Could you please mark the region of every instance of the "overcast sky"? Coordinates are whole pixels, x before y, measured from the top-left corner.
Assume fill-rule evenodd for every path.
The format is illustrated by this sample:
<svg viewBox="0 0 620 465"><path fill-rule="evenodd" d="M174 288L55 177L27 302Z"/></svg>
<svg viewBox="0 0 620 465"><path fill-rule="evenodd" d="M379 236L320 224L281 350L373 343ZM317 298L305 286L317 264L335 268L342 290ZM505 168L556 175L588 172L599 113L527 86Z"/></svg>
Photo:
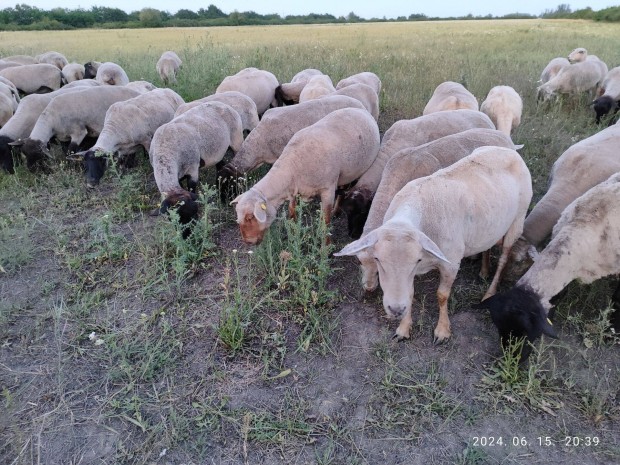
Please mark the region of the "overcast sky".
<svg viewBox="0 0 620 465"><path fill-rule="evenodd" d="M619 5L618 1L606 0L573 1L561 0L479 0L471 3L461 0L375 0L371 1L349 0L319 0L309 1L287 0L179 0L173 1L163 0L0 0L0 9L14 7L17 2L47 10L57 7L72 9L81 8L90 9L93 5L119 8L129 12L139 10L145 7L150 7L175 14L180 8L195 11L201 8L206 8L212 3L226 13L234 11L254 11L260 14L301 15L312 13L327 13L337 16L345 16L351 11L363 18L381 17L393 18L418 13L439 17L492 14L498 16L516 12L538 15L546 9L554 9L559 3L568 3L573 11L589 6L596 11L610 6Z"/></svg>

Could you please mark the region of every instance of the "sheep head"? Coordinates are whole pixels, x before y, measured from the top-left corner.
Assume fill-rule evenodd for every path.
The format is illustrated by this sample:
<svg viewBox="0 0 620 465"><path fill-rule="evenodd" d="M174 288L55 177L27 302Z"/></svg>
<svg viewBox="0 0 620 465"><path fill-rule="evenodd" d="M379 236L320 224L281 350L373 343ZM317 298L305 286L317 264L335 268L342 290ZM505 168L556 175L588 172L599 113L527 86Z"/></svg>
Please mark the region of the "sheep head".
<svg viewBox="0 0 620 465"><path fill-rule="evenodd" d="M13 156L12 152L12 148L10 144L12 141L12 139L6 136L0 136L0 168L11 174L15 173Z"/></svg>
<svg viewBox="0 0 620 465"><path fill-rule="evenodd" d="M31 171L35 171L41 167L44 171L46 168L44 161L48 158L53 158L47 144L41 141L34 139L28 138L23 140L21 139L10 143L8 145L20 147L21 152L25 155L28 169Z"/></svg>
<svg viewBox="0 0 620 465"><path fill-rule="evenodd" d="M266 231L275 219L277 212L276 207L269 203L265 197L253 188L231 201L231 205L235 205L237 216L237 222L239 225L243 241L251 245L259 244L262 240Z"/></svg>
<svg viewBox="0 0 620 465"><path fill-rule="evenodd" d="M523 287L517 286L503 294L497 294L471 307L474 308L485 308L490 310L492 320L499 332L501 342L504 347L508 344L511 338L526 338L520 356L522 362L529 357L531 350L531 345L537 338L544 334L553 338L559 338L549 319L540 299L533 290Z"/></svg>
<svg viewBox="0 0 620 465"><path fill-rule="evenodd" d="M599 124L602 118L613 110L614 112L618 111L618 102L612 98L608 96L602 96L595 99L591 104L596 112L596 123Z"/></svg>
<svg viewBox="0 0 620 465"><path fill-rule="evenodd" d="M195 193L182 190L169 193L162 193L165 197L160 206L160 213L163 214L167 213L172 208L176 209L179 216L179 222L184 226L182 233L184 240L190 235L191 231L189 224L193 219L197 219L199 210L198 203L195 201L199 198Z"/></svg>
<svg viewBox="0 0 620 465"><path fill-rule="evenodd" d="M384 292L383 303L387 315L392 318L402 317L406 311L410 309L414 294L413 279L415 275L425 273L436 267L438 260L450 263L436 244L420 230L402 225L388 225L384 225L358 240L352 242L334 256L353 255L359 255L363 251L374 260L379 273L379 281Z"/></svg>
<svg viewBox="0 0 620 465"><path fill-rule="evenodd" d="M567 58L571 64L585 61L587 57L587 51L585 48L579 47L581 48L577 48L570 53Z"/></svg>
<svg viewBox="0 0 620 465"><path fill-rule="evenodd" d="M106 153L100 150L92 149L84 152L78 152L67 156L67 159L73 161L82 161L86 172L86 183L88 188L95 188L99 183L105 172L107 164L108 157Z"/></svg>
<svg viewBox="0 0 620 465"><path fill-rule="evenodd" d="M367 189L362 188L360 189L355 189L346 193L342 202L341 209L347 214L348 230L349 236L355 239L359 238L361 235L373 200L374 194Z"/></svg>

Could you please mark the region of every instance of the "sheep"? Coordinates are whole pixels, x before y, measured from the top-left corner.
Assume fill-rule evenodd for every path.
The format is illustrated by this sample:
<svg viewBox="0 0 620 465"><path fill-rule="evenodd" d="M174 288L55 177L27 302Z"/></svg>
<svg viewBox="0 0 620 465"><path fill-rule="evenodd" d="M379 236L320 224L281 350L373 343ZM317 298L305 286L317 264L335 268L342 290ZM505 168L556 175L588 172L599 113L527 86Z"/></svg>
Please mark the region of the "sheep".
<svg viewBox="0 0 620 465"><path fill-rule="evenodd" d="M281 103L276 100L275 90L279 85L277 78L270 72L253 68L246 68L241 70L235 75L226 77L217 88L215 93L220 93L228 91L238 91L247 95L255 102L259 116L263 114L270 106L281 106Z"/></svg>
<svg viewBox="0 0 620 465"><path fill-rule="evenodd" d="M275 92L278 99L287 105L299 103L300 94L310 78L317 75L323 75L322 71L315 69L305 69L296 74L291 80L291 82L282 84L277 87Z"/></svg>
<svg viewBox="0 0 620 465"><path fill-rule="evenodd" d="M34 57L26 55L11 55L13 56L4 57L1 59L6 61L15 62L23 65L30 64L37 64L38 62Z"/></svg>
<svg viewBox="0 0 620 465"><path fill-rule="evenodd" d="M114 103L109 108L106 113L103 128L94 146L85 152L78 152L71 158L83 161L86 169L86 177L87 187L92 188L98 185L104 174L109 156L123 158L136 153L142 147L148 154L153 135L159 127L171 121L175 116L176 109L185 102L176 92L169 89L157 89L130 99Z"/></svg>
<svg viewBox="0 0 620 465"><path fill-rule="evenodd" d="M182 61L174 51L165 51L156 63L156 70L164 84L164 85L168 85L170 82L176 84L176 76L182 64Z"/></svg>
<svg viewBox="0 0 620 465"><path fill-rule="evenodd" d="M547 237L563 211L570 203L596 185L604 181L613 174L620 171L620 157L618 157L618 148L620 144L620 126L614 125L603 130L569 147L555 162L551 170L549 187L547 192L530 213L526 219L522 236L515 245L513 252L513 258L518 262L523 261L527 255L535 252L532 248L540 245Z"/></svg>
<svg viewBox="0 0 620 465"><path fill-rule="evenodd" d="M375 192L381 180L383 169L388 160L401 149L418 146L447 135L474 128L481 128L496 129L490 119L482 112L471 110L447 110L409 120L400 120L393 124L384 134L379 153L375 161L368 171L360 178L355 186L345 194L342 204L342 209L347 212L348 230L351 237L358 238L364 224Z"/></svg>
<svg viewBox="0 0 620 465"><path fill-rule="evenodd" d="M317 75L310 78L301 92L299 98L300 103L325 96L334 93L336 90L330 77L326 75Z"/></svg>
<svg viewBox="0 0 620 465"><path fill-rule="evenodd" d="M351 85L359 83L369 85L376 93L379 97L380 93L382 84L380 79L375 73L369 72L360 72L362 73L355 74L341 80L336 84L336 90L339 90Z"/></svg>
<svg viewBox="0 0 620 465"><path fill-rule="evenodd" d="M215 94L190 102L180 105L176 112L175 117L194 107L203 103L211 101L218 101L229 105L235 109L239 114L241 118L244 131L252 131L259 123L259 119L256 105L252 99L243 93L235 91L228 91Z"/></svg>
<svg viewBox="0 0 620 465"><path fill-rule="evenodd" d="M522 111L523 105L522 100L518 93L510 86L495 86L489 92L486 98L482 103L479 110L488 115L495 125L498 130L503 132L507 135L510 136L512 130L520 125Z"/></svg>
<svg viewBox="0 0 620 465"><path fill-rule="evenodd" d="M121 66L115 63L109 62L105 62L100 65L97 69L97 73L95 79L99 82L103 84L121 86L125 86L130 82L128 77L126 73Z"/></svg>
<svg viewBox="0 0 620 465"><path fill-rule="evenodd" d="M378 95L372 87L362 83L358 83L340 88L330 95L345 95L356 99L360 101L377 122L379 115L379 99Z"/></svg>
<svg viewBox="0 0 620 465"><path fill-rule="evenodd" d="M75 81L84 79L84 75L85 71L84 66L78 63L69 63L62 68L62 74L67 84Z"/></svg>
<svg viewBox="0 0 620 465"><path fill-rule="evenodd" d="M140 80L138 81L132 81L126 84L125 87L136 91L142 94L157 89L155 85L147 81Z"/></svg>
<svg viewBox="0 0 620 465"><path fill-rule="evenodd" d="M284 149L294 135L300 130L312 125L331 112L345 108L353 108L364 109L363 105L357 100L344 96L329 96L291 106L271 109L266 112L258 125L247 137L236 156L225 166L220 171L222 186L222 194L226 194L225 190L229 182L234 189L233 180L246 173L259 167L264 163L273 164L281 155Z"/></svg>
<svg viewBox="0 0 620 465"><path fill-rule="evenodd" d="M502 345L506 345L511 338L525 337L531 344L542 334L557 338L557 334L547 317L552 305L549 300L558 294L572 281L576 279L587 284L606 276L620 273L620 173L616 173L606 180L590 189L567 206L554 228L552 239L530 268L508 292L490 297L474 307L490 309L492 319L499 331ZM521 353L522 361L528 357L531 349L526 342Z"/></svg>
<svg viewBox="0 0 620 465"><path fill-rule="evenodd" d="M82 90L82 88L69 88L66 86L56 91L45 94L34 94L26 96L21 100L13 117L0 130L0 166L10 174L14 174L14 169L12 153L11 149L12 143L28 137L42 112L55 96L63 94Z"/></svg>
<svg viewBox="0 0 620 465"><path fill-rule="evenodd" d="M562 71L565 67L571 65L567 58L563 57L556 57L549 62L542 72L540 78L539 83L543 84L547 82L553 78Z"/></svg>
<svg viewBox="0 0 620 465"><path fill-rule="evenodd" d="M62 73L56 66L48 64L33 64L7 68L0 71L0 76L5 77L15 84L20 93L26 94L51 92L60 88L62 84Z"/></svg>
<svg viewBox="0 0 620 465"><path fill-rule="evenodd" d="M90 87L99 87L104 85L99 82L94 80L95 79L80 79L82 80L73 81L63 86L62 89L65 89L79 87L85 88Z"/></svg>
<svg viewBox="0 0 620 465"><path fill-rule="evenodd" d="M0 60L0 70L12 67L20 66L23 64L19 63L10 61Z"/></svg>
<svg viewBox="0 0 620 465"><path fill-rule="evenodd" d="M478 110L478 103L475 97L461 84L449 80L438 85L423 111L423 115L427 115L436 112L448 110L456 110L461 109Z"/></svg>
<svg viewBox="0 0 620 465"><path fill-rule="evenodd" d="M568 56L568 60L570 64L573 64L583 62L588 58L588 53L586 49L581 47L574 49Z"/></svg>
<svg viewBox="0 0 620 465"><path fill-rule="evenodd" d="M44 63L51 64L55 66L61 70L69 63L65 56L58 52L50 51L39 55L35 57L38 63Z"/></svg>
<svg viewBox="0 0 620 465"><path fill-rule="evenodd" d="M3 82L0 82L0 127L5 125L13 115L17 109L20 100L18 92L14 85Z"/></svg>
<svg viewBox="0 0 620 465"><path fill-rule="evenodd" d="M600 123L601 118L613 110L614 114L617 112L620 105L620 66L609 70L602 82L597 92L598 96L592 103L594 109L596 113L596 124Z"/></svg>
<svg viewBox="0 0 620 465"><path fill-rule="evenodd" d="M423 274L435 268L439 269L440 279L437 295L439 306L439 320L434 331L435 343L446 341L451 336L447 302L462 258L486 251L502 239L502 252L494 278L486 294L487 297L494 294L513 243L519 236L532 194L531 178L527 167L517 151L500 147L480 147L459 161L426 177L411 181L395 195L385 215L382 226L342 249L335 256L356 255L365 249L377 262L380 283L384 293L383 303L387 316L402 318L394 337L400 340L410 336L414 275Z"/></svg>
<svg viewBox="0 0 620 465"><path fill-rule="evenodd" d="M231 107L223 103L213 101L197 106L178 116L168 123L163 125L156 130L152 140L149 155L153 167L155 180L162 197L160 212L165 213L171 208L177 208L181 223L187 225L197 216L198 208L194 191L199 179L199 168L202 163L207 167L219 164L229 147L235 152L239 150L244 139L240 115ZM181 179L187 179L188 192L180 186ZM184 228L184 235L186 238L190 231Z"/></svg>
<svg viewBox="0 0 620 465"><path fill-rule="evenodd" d="M378 124L365 109L345 108L330 113L312 125L297 132L290 140L283 152L266 175L247 191L232 201L230 205L236 205L237 222L239 225L243 241L249 244L257 244L261 242L265 232L275 219L278 208L285 200L289 200L289 214L293 215L297 196L307 199L319 195L324 221L329 225L337 188L355 180L371 165L378 152L380 140Z"/></svg>
<svg viewBox="0 0 620 465"><path fill-rule="evenodd" d="M458 133L445 136L420 146L407 148L399 151L387 162L379 185L369 210L367 219L363 227L362 237L381 226L386 212L394 196L410 181L427 176L440 169L448 166L468 155L477 148L483 146L496 146L514 149L518 148L512 142L510 137L494 129L471 129ZM361 265L362 275L362 284L365 290L370 292L375 290L378 284L377 266L373 257L365 251L361 251L357 255ZM488 273L488 263L484 255L481 276L485 277Z"/></svg>
<svg viewBox="0 0 620 465"><path fill-rule="evenodd" d="M552 95L559 94L579 94L585 92L589 92L592 96L598 85L604 78L607 72L607 67L604 63L597 59L591 60L589 59L582 62L578 62L566 67L556 76L537 88L538 98L544 100L548 100Z"/></svg>
<svg viewBox="0 0 620 465"><path fill-rule="evenodd" d="M83 89L76 93L64 93L53 98L39 117L28 138L11 144L20 146L22 153L26 156L28 168L34 169L45 156L51 156L48 147L50 139L54 137L59 141L70 140L68 153L75 153L86 136L97 137L103 128L106 112L113 103L135 97L140 94L135 91L121 86L102 86Z"/></svg>
<svg viewBox="0 0 620 465"><path fill-rule="evenodd" d="M84 66L85 70L84 79L95 79L96 77L98 68L100 67L102 63L97 61L91 61L84 64Z"/></svg>

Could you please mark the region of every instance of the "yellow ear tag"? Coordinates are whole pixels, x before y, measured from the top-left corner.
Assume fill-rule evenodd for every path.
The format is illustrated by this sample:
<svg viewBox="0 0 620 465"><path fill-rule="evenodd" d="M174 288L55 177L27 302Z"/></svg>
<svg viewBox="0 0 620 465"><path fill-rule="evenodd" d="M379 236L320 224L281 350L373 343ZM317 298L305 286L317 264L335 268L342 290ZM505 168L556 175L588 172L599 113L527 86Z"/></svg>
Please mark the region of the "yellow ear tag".
<svg viewBox="0 0 620 465"><path fill-rule="evenodd" d="M266 203L262 203L261 202L260 207L262 210L266 210L267 208Z"/></svg>
<svg viewBox="0 0 620 465"><path fill-rule="evenodd" d="M548 324L552 326L553 324L549 318L547 318L547 322L550 323Z"/></svg>

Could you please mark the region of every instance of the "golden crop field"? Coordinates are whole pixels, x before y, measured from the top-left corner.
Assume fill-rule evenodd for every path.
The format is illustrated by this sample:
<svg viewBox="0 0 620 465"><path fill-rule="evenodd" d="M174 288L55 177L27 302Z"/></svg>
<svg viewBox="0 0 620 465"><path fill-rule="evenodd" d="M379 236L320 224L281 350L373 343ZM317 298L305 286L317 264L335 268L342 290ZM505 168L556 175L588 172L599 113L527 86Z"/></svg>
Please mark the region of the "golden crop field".
<svg viewBox="0 0 620 465"><path fill-rule="evenodd" d="M609 327L610 301L618 278L602 279L591 285L570 284L554 315L561 339L539 339L530 360L520 367L513 353L502 355L497 332L486 311L471 309L489 285L477 277L478 261L464 260L450 299L451 340L433 346L432 333L437 320L437 272L416 277L412 338L400 343L391 339L397 323L385 317L380 290L367 295L361 288L357 259L330 256L349 242L345 218L339 217L329 226L334 245L328 246L316 203L306 204L296 220L286 220L283 210L262 244L252 248L242 243L233 209L216 195L213 167L201 173L201 217L187 241L177 221L148 215L161 201L147 156L131 169L111 164L97 189L86 189L81 166L69 161L56 145L50 173L31 173L21 165L14 175L0 174L0 464L418 464L616 464L620 455L620 339ZM184 62L174 89L188 102L213 93L223 78L249 66L269 70L283 83L305 68L318 68L335 81L362 71L372 71L382 79L379 125L382 135L396 120L420 116L435 87L446 79L462 83L482 102L493 85L510 85L524 100L523 121L512 137L532 173L535 203L546 191L550 166L567 147L605 128L596 124L588 95L537 105L536 88L542 69L551 59L583 46L612 67L620 65L620 25L564 20L488 20L295 26L0 32L0 56L58 51L74 62L113 61L123 66L131 80L146 80L163 87L154 65L164 50L175 50ZM506 290L515 282L512 276L501 287ZM248 178L248 186L264 172Z"/></svg>

